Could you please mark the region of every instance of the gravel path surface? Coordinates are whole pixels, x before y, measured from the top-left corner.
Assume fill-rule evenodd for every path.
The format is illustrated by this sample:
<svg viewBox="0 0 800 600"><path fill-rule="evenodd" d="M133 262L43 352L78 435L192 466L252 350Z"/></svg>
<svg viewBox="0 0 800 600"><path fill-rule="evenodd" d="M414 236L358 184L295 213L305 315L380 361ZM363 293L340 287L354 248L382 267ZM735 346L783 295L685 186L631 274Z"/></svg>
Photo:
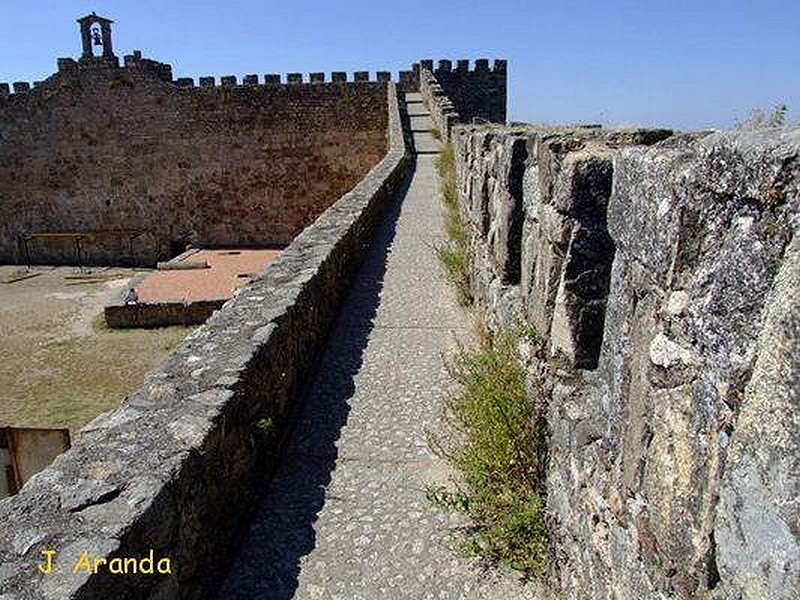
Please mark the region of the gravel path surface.
<svg viewBox="0 0 800 600"><path fill-rule="evenodd" d="M425 429L435 427L448 382L442 358L468 330L468 321L442 275L432 246L442 240L443 226L431 134L425 134L406 188L397 193L339 316L282 463L272 480L264 483L257 512L218 598L265 599L311 598L353 600L408 598L522 598L524 589L509 575L487 570L457 552L457 533L463 523L427 503L425 485L446 480L447 469L427 448ZM415 97L408 112L425 117L425 109Z"/></svg>

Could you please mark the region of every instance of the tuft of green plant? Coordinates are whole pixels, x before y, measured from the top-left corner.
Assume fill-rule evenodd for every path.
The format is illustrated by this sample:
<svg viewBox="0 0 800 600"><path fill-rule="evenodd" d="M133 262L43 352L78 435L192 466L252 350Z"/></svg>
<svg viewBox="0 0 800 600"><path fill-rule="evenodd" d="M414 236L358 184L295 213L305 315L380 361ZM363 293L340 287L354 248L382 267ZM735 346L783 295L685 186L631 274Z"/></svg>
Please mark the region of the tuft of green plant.
<svg viewBox="0 0 800 600"><path fill-rule="evenodd" d="M432 136L437 140L441 141L442 139L442 135L439 129L435 127L431 130L431 132Z"/></svg>
<svg viewBox="0 0 800 600"><path fill-rule="evenodd" d="M748 118L742 122L736 122L736 128L746 130L755 130L767 128L782 127L787 125L788 107L784 104L779 104L768 110L761 108L752 109Z"/></svg>
<svg viewBox="0 0 800 600"><path fill-rule="evenodd" d="M455 152L452 144L446 144L437 158L436 165L439 176L442 200L445 210L445 230L447 241L435 249L438 258L445 270L446 275L456 289L459 301L462 305L467 306L473 304L473 298L470 286L470 269L469 238L467 224L458 205L458 199L455 164Z"/></svg>
<svg viewBox="0 0 800 600"><path fill-rule="evenodd" d="M255 424L256 430L263 434L268 435L273 431L274 427L274 420L270 417L265 417L258 420Z"/></svg>
<svg viewBox="0 0 800 600"><path fill-rule="evenodd" d="M509 331L512 337L521 341L525 341L532 344L535 344L541 341L541 337L537 329L526 321L520 316L516 316L513 320L509 327Z"/></svg>
<svg viewBox="0 0 800 600"><path fill-rule="evenodd" d="M429 443L434 453L445 459L459 474L448 487L436 486L427 488L427 499L439 507L467 515L475 526L463 544L464 551L504 564L531 577L543 576L549 563L548 541L544 515L544 473L546 457L546 441L543 421L526 395L525 370L516 357L518 339L513 334L502 332L491 336L480 346L474 349L460 348L448 362L448 369L457 386L446 400L443 413L445 432L436 438L429 436Z"/></svg>

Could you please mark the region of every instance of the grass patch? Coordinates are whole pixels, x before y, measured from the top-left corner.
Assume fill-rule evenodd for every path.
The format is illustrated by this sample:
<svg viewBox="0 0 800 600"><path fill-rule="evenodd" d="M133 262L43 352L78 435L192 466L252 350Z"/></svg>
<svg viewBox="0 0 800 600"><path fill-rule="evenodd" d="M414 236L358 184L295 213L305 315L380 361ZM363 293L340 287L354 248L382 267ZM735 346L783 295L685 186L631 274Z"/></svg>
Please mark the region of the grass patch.
<svg viewBox="0 0 800 600"><path fill-rule="evenodd" d="M105 318L104 312L101 312L91 319L91 328L94 335L101 336L118 336L139 337L145 335L149 332L164 334L167 340L163 347L165 350L172 351L183 341L183 336L186 336L197 327L193 325L170 325L146 329L142 328L113 328L109 326Z"/></svg>
<svg viewBox="0 0 800 600"><path fill-rule="evenodd" d="M114 330L107 324L104 312L100 312L92 319L91 324L92 331L97 334L111 333Z"/></svg>
<svg viewBox="0 0 800 600"><path fill-rule="evenodd" d="M117 330L108 328L101 314L92 319L91 333L40 343L33 343L29 348L19 351L25 355L16 361L21 370L12 378L6 376L0 383L4 397L0 399L0 421L22 426L60 427L66 426L75 431L98 414L117 407L124 397L142 386L145 373L160 363L181 343L193 327L177 326L151 330Z"/></svg>
<svg viewBox="0 0 800 600"><path fill-rule="evenodd" d="M438 258L444 268L448 279L455 287L459 302L466 307L474 302L470 286L470 272L469 239L467 224L462 215L458 203L455 163L455 152L452 144L446 144L437 159L436 164L439 175L442 199L445 209L445 230L447 241L435 249Z"/></svg>
<svg viewBox="0 0 800 600"><path fill-rule="evenodd" d="M526 395L525 372L516 355L519 338L514 333L486 334L476 349L460 348L448 363L448 370L458 386L445 402L444 411L445 432L437 438L429 438L432 450L447 461L459 474L449 487L439 486L427 488L428 499L440 507L467 515L475 526L463 544L466 551L506 565L531 577L543 575L548 565L548 543L544 517L544 473L546 457L545 427L535 408ZM528 330L524 337L531 339L537 336Z"/></svg>

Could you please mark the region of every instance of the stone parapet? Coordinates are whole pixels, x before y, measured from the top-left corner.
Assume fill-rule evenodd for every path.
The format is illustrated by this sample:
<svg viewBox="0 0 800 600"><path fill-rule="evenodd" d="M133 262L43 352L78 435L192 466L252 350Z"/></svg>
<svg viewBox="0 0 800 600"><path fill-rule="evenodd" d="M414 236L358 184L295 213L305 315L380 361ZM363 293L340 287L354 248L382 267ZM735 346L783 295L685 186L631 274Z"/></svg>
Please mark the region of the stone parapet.
<svg viewBox="0 0 800 600"><path fill-rule="evenodd" d="M445 95L444 91L432 73L424 67L419 70L419 90L425 104L429 109L432 122L441 135L443 141L447 142L451 140L452 127L461 120L451 100Z"/></svg>
<svg viewBox="0 0 800 600"><path fill-rule="evenodd" d="M553 547L555 595L599 600L611 597L791 599L800 592L800 543L795 525L800 517L798 467L800 436L796 424L800 342L800 237L800 128L671 135L667 131L647 129L604 130L598 127L458 126L454 128L459 199L470 230L473 294L492 327L525 324L539 333L544 353L528 359L529 390L546 419L548 470L543 482Z"/></svg>
<svg viewBox="0 0 800 600"><path fill-rule="evenodd" d="M107 304L104 308L104 316L106 323L109 327L117 329L128 328L154 328L178 325L190 326L203 324L217 310L223 306L225 300L201 300L188 302L158 302L127 304L121 301L117 301Z"/></svg>
<svg viewBox="0 0 800 600"><path fill-rule="evenodd" d="M372 83L385 83L396 80L390 71L379 71L372 73L368 71L355 71L348 79L348 74L343 72L333 72L327 82L325 72L316 72L305 75L301 73L267 74L261 79L257 74L246 74L240 80L234 75L225 75L218 77L211 75L199 77L199 85L203 87L220 86L229 87L239 85L243 86L309 83L341 83L345 82ZM57 73L74 74L81 70L104 68L118 70L120 75L133 71L146 73L160 80L171 82L180 87L192 87L193 79L185 77L173 78L172 65L143 57L140 51L136 51L132 54L124 56L122 67L101 58L80 62L70 58L58 58L57 65ZM30 82L17 82L12 85L7 83L0 83L0 98L8 98L16 94L24 95L35 86ZM412 71L400 71L396 76L398 87L405 91L416 91L417 83Z"/></svg>

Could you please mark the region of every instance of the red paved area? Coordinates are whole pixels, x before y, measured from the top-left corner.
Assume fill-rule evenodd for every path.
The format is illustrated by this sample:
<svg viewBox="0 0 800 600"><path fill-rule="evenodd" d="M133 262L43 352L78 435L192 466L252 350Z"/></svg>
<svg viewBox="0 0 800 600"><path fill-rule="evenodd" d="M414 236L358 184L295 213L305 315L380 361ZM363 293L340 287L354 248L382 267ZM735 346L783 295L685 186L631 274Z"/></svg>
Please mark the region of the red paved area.
<svg viewBox="0 0 800 600"><path fill-rule="evenodd" d="M145 278L136 288L140 302L155 302L174 301L189 302L205 300L229 299L237 289L249 282L251 276L255 276L272 260L280 254L280 250L256 249L217 249L215 250L201 250L185 258L183 262L206 262L210 268L181 270L157 270Z"/></svg>

